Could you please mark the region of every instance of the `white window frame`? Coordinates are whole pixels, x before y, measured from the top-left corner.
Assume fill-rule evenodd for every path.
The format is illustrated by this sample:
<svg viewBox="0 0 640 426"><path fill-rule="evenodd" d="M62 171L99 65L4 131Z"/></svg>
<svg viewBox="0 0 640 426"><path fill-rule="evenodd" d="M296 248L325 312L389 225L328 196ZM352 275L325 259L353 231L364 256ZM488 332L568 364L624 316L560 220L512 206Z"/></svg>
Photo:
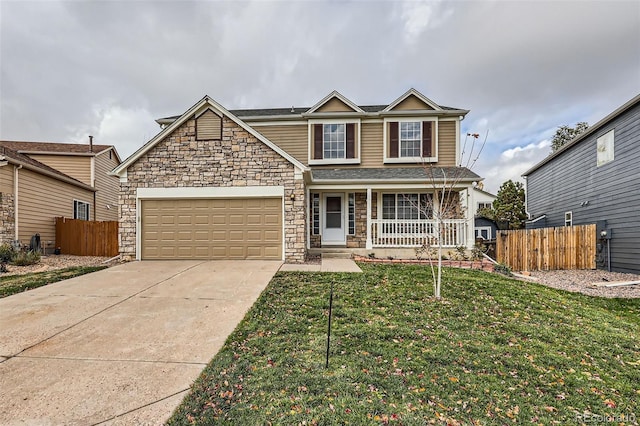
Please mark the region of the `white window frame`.
<svg viewBox="0 0 640 426"><path fill-rule="evenodd" d="M438 125L439 121L437 117L415 117L407 118L385 117L383 123L383 163L420 163L427 162L429 163L438 161L438 144L439 138L438 133L439 129ZM420 122L420 143L419 156L415 157L401 157L401 124L399 124L405 122ZM431 157L422 157L422 122L431 120L432 126L436 128L433 132L434 149ZM388 148L390 141L389 128L389 122L398 122L398 158L392 158L388 157Z"/></svg>
<svg viewBox="0 0 640 426"><path fill-rule="evenodd" d="M73 202L73 217L74 219L85 220L90 220L90 207L91 209L90 203L89 203L85 201L74 199ZM86 218L82 217L79 217L79 211L80 213L79 207L83 206L82 207L86 206Z"/></svg>
<svg viewBox="0 0 640 426"><path fill-rule="evenodd" d="M311 235L320 235L321 226L320 199L320 193L311 193L310 199L311 205L311 215L312 229Z"/></svg>
<svg viewBox="0 0 640 426"><path fill-rule="evenodd" d="M398 139L398 154L399 158L410 158L421 157L422 149L423 134L422 121L402 121L398 123L399 134ZM418 155L403 155L403 150L408 152L409 148L405 145L411 145L411 150L416 151L416 141L417 143L417 151ZM404 138L402 134L412 132L413 137ZM416 139L415 127L417 124L417 137ZM403 127L413 127L413 129L406 128L404 130Z"/></svg>
<svg viewBox="0 0 640 426"><path fill-rule="evenodd" d="M492 238L492 230L491 226L477 226L479 227L475 227L475 237L477 238L481 238L484 240L491 240ZM484 230L487 234L487 238L481 235Z"/></svg>
<svg viewBox="0 0 640 426"><path fill-rule="evenodd" d="M430 216L425 213L422 209L423 206L420 205L420 201L422 196L427 196L427 200L430 195L433 200L433 194L425 192L384 192L380 194L380 198L378 204L378 218L385 220L429 220L433 219L433 211ZM404 195L417 195L418 203L418 218L402 219L398 219L398 199L404 199ZM384 200L385 196L393 195L395 198L394 211L393 213L394 217L390 219L384 219Z"/></svg>
<svg viewBox="0 0 640 426"><path fill-rule="evenodd" d="M614 128L606 133L597 138L596 145L597 143L597 167L600 167L610 162L614 161L614 151L615 147L614 142L615 139Z"/></svg>
<svg viewBox="0 0 640 426"><path fill-rule="evenodd" d="M310 119L308 122L308 164L311 165L336 164L360 164L361 152L361 119ZM315 159L313 158L314 148L314 125L321 124L323 125L323 156L324 158L324 126L328 124L340 124L344 125L344 133L345 137L344 144L344 158L331 158ZM355 158L346 158L347 152L346 140L347 124L355 124L356 130L354 137L354 141L356 145L356 149L354 153Z"/></svg>
<svg viewBox="0 0 640 426"><path fill-rule="evenodd" d="M477 202L477 207L476 211L478 211L482 209L482 208L486 208L491 209L492 207L492 202Z"/></svg>
<svg viewBox="0 0 640 426"><path fill-rule="evenodd" d="M568 211L564 213L564 222L565 226L572 226L573 222L572 211Z"/></svg>

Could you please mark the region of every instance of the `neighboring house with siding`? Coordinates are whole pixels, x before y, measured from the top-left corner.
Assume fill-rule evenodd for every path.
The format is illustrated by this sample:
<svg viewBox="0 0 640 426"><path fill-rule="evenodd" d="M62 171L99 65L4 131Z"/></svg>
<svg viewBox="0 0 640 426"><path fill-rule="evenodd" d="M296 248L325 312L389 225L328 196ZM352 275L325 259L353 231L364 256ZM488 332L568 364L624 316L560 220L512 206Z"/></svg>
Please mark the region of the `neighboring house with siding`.
<svg viewBox="0 0 640 426"><path fill-rule="evenodd" d="M477 186L473 188L473 197L475 221L475 234L476 238L481 238L484 240L492 240L496 238L497 226L496 222L490 219L478 215L478 213L481 209L486 208L492 209L493 202L496 198L496 195L490 193Z"/></svg>
<svg viewBox="0 0 640 426"><path fill-rule="evenodd" d="M438 196L436 189L450 185L453 189L452 197L464 207L458 217L447 219L443 245L472 247L474 243L473 207L465 204L474 198L469 193L481 178L470 170L460 166L460 122L469 111L439 105L412 88L389 105L359 105L334 91L311 107L228 110L207 95L181 115L157 120L163 130L113 171L120 179L120 245L122 254L140 259L175 259L258 258L303 262L308 251L340 248L346 251L381 254L384 250L413 249L434 235L435 223L430 207Z"/></svg>
<svg viewBox="0 0 640 426"><path fill-rule="evenodd" d="M90 220L118 220L118 179L108 173L121 162L114 146L34 142L0 141L0 193L2 197L2 215L0 219L0 239L4 242L20 241L22 245L28 245L32 236L39 233L43 248L52 248L55 240L54 217L63 217Z"/></svg>
<svg viewBox="0 0 640 426"><path fill-rule="evenodd" d="M640 162L640 95L638 95L592 126L582 134L526 172L526 206L531 219L527 223L527 228L551 227L590 224L597 224L599 268L610 266L612 271L640 273L640 174L637 167ZM611 264L607 265L607 245L609 245Z"/></svg>

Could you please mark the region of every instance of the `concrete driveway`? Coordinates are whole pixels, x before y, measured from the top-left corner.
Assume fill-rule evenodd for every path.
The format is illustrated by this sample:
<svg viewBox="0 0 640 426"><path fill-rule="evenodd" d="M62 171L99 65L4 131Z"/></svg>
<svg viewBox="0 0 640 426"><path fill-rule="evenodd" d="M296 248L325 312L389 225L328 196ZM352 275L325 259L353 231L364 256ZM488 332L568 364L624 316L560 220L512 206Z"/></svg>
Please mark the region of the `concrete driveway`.
<svg viewBox="0 0 640 426"><path fill-rule="evenodd" d="M128 263L5 298L0 301L0 425L99 425L162 424L181 401L203 368L219 349L281 265L280 262L254 261L146 261Z"/></svg>

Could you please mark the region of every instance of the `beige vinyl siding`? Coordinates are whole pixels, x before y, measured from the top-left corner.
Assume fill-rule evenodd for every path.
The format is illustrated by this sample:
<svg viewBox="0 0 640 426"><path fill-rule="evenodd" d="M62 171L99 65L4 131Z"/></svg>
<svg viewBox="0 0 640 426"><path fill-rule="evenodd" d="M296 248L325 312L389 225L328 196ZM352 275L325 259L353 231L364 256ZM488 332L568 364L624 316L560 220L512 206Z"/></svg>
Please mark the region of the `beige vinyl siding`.
<svg viewBox="0 0 640 426"><path fill-rule="evenodd" d="M209 109L196 119L196 140L217 140L221 139L222 131L222 118Z"/></svg>
<svg viewBox="0 0 640 426"><path fill-rule="evenodd" d="M308 162L308 127L306 121L298 125L285 125L263 126L251 126L256 130L296 159L306 165Z"/></svg>
<svg viewBox="0 0 640 426"><path fill-rule="evenodd" d="M14 183L13 179L14 173L14 165L10 164L4 166L0 166L0 193L13 194L14 190Z"/></svg>
<svg viewBox="0 0 640 426"><path fill-rule="evenodd" d="M115 153L109 151L101 154L95 157L95 183L96 195L95 220L102 221L117 221L119 216L118 213L118 202L119 180L118 176L111 176L107 174L118 165ZM93 219L93 212L91 212L91 218ZM111 208L109 209L106 207L108 204ZM111 158L108 157L111 152Z"/></svg>
<svg viewBox="0 0 640 426"><path fill-rule="evenodd" d="M431 107L415 96L411 95L402 101L392 109L395 111L400 110L434 110Z"/></svg>
<svg viewBox="0 0 640 426"><path fill-rule="evenodd" d="M383 123L371 123L363 122L361 132L361 167L366 168L384 167L383 160Z"/></svg>
<svg viewBox="0 0 640 426"><path fill-rule="evenodd" d="M316 110L316 112L353 112L354 110L339 99L335 97L326 102L326 103Z"/></svg>
<svg viewBox="0 0 640 426"><path fill-rule="evenodd" d="M73 218L73 199L89 203L91 216L93 209L93 192L37 173L24 168L19 170L18 182L18 202L19 240L24 244L28 244L34 234L39 233L45 247L53 247L55 240L55 231L54 218L60 216ZM46 244L51 241L51 245Z"/></svg>
<svg viewBox="0 0 640 426"><path fill-rule="evenodd" d="M456 125L455 121L438 121L438 128L439 139L438 152L438 161L437 165L443 167L452 166L456 166L456 147L457 143L456 138Z"/></svg>
<svg viewBox="0 0 640 426"><path fill-rule="evenodd" d="M88 185L92 185L91 178L91 156L85 156L58 155L38 154L29 154L30 157L51 167Z"/></svg>

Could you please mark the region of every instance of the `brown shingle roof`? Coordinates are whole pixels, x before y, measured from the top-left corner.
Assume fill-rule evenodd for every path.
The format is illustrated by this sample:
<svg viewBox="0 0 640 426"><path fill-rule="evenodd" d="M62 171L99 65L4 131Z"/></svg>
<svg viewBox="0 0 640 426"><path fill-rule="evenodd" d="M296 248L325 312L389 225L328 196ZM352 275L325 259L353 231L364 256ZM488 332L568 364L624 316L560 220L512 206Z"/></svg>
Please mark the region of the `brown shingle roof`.
<svg viewBox="0 0 640 426"><path fill-rule="evenodd" d="M16 141L8 141L0 140L0 146L4 146L14 151L29 153L45 153L55 153L78 154L82 154L93 155L113 147L112 145L93 145L93 151L90 150L90 144L84 144L61 143L49 142Z"/></svg>

